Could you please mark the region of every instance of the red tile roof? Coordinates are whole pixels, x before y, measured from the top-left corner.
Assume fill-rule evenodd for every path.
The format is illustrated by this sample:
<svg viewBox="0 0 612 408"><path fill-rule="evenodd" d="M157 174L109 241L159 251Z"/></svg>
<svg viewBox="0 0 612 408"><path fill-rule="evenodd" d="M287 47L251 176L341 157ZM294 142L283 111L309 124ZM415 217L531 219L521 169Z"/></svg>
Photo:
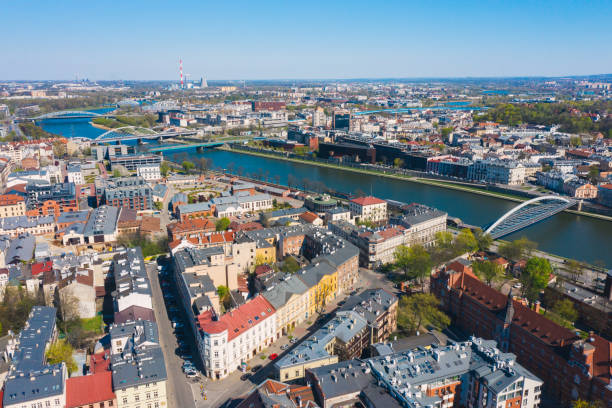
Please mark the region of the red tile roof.
<svg viewBox="0 0 612 408"><path fill-rule="evenodd" d="M309 211L307 211L302 214L298 217L309 223L312 223L319 218L318 215Z"/></svg>
<svg viewBox="0 0 612 408"><path fill-rule="evenodd" d="M69 408L85 406L90 404L107 401L115 399L115 395L112 389L112 374L109 370L92 375L74 377L66 379L66 407Z"/></svg>
<svg viewBox="0 0 612 408"><path fill-rule="evenodd" d="M593 373L594 377L598 378L607 384L611 384L612 372L612 342L609 341L597 335L594 335L592 344L595 348L593 359Z"/></svg>
<svg viewBox="0 0 612 408"><path fill-rule="evenodd" d="M33 276L34 276L44 272L48 272L52 270L53 263L50 259L49 261L41 262L33 264L32 263L31 272Z"/></svg>
<svg viewBox="0 0 612 408"><path fill-rule="evenodd" d="M110 350L104 350L90 356L90 372L93 374L97 374L97 373L109 371L110 365Z"/></svg>
<svg viewBox="0 0 612 408"><path fill-rule="evenodd" d="M386 203L385 202L385 201L378 198L371 196L367 196L369 197L362 197L356 198L350 201L352 202L359 205L363 206Z"/></svg>
<svg viewBox="0 0 612 408"><path fill-rule="evenodd" d="M273 307L263 296L259 295L251 300L235 309L224 314L216 321L212 320L212 313L209 311L205 312L198 316L199 325L201 330L207 333L221 333L226 330L228 331L228 341L230 341L273 315L275 311Z"/></svg>
<svg viewBox="0 0 612 408"><path fill-rule="evenodd" d="M22 196L14 194L3 194L1 195L0 196L0 206L10 205L14 205L20 202L26 201L24 200L26 199Z"/></svg>
<svg viewBox="0 0 612 408"><path fill-rule="evenodd" d="M518 327L536 337L541 341L552 346L562 346L567 345L578 339L574 332L563 327L525 306L519 301L513 300L514 311L513 324ZM464 290L464 294L472 298L494 313L499 312L505 308L507 301L507 296L483 283L479 279L468 273L462 273L464 275L455 280L455 288Z"/></svg>

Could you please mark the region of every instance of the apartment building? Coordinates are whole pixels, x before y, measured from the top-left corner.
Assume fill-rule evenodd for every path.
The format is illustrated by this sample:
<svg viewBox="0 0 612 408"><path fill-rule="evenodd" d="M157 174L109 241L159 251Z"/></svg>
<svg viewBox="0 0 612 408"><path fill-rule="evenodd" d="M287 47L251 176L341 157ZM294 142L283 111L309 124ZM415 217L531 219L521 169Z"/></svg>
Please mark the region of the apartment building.
<svg viewBox="0 0 612 408"><path fill-rule="evenodd" d="M513 161L491 160L476 160L468 167L467 178L470 180L485 182L491 184L519 185L524 183L526 178L526 171L525 166L521 163Z"/></svg>
<svg viewBox="0 0 612 408"><path fill-rule="evenodd" d="M387 219L387 205L386 201L370 196L366 197L361 197L350 200L349 207L352 216L357 217L361 221L369 221L375 223L384 223Z"/></svg>
<svg viewBox="0 0 612 408"><path fill-rule="evenodd" d="M152 310L152 293L141 248L136 246L135 248L129 248L123 252L118 254L113 258L112 267L112 272L114 277L116 290L112 292L115 314L136 306L142 308Z"/></svg>
<svg viewBox="0 0 612 408"><path fill-rule="evenodd" d="M166 387L167 376L163 352L159 343L158 329L156 323L144 320L138 320L110 326L109 333L111 346L110 361L113 387L116 397L118 408L137 408L142 407L161 408L167 406Z"/></svg>
<svg viewBox="0 0 612 408"><path fill-rule="evenodd" d="M4 194L0 196L0 218L9 217L20 216L24 216L26 212L26 208L25 201L24 197L14 194Z"/></svg>
<svg viewBox="0 0 612 408"><path fill-rule="evenodd" d="M305 377L306 370L335 363L341 360L346 360L359 357L364 349L368 346L369 336L367 323L365 319L356 312L350 311L339 311L336 316L310 336L282 357L275 361L273 367L276 378L282 381L290 381Z"/></svg>
<svg viewBox="0 0 612 408"><path fill-rule="evenodd" d="M77 164L69 164L66 169L67 179L68 182L73 183L77 185L81 185L84 184L84 180L81 165Z"/></svg>
<svg viewBox="0 0 612 408"><path fill-rule="evenodd" d="M138 167L145 166L160 166L163 158L159 155L153 154L127 154L123 155L113 155L109 156L111 168L118 165L125 167L128 171L137 171Z"/></svg>
<svg viewBox="0 0 612 408"><path fill-rule="evenodd" d="M260 295L248 301L244 304L216 318L214 313L209 311L198 316L198 321L200 332L196 339L199 351L204 367L204 375L211 379L217 380L224 378L239 367L246 366L247 362L257 354L274 342L277 331L276 326L275 311L273 307L264 297Z"/></svg>
<svg viewBox="0 0 612 408"><path fill-rule="evenodd" d="M238 268L231 257L226 255L222 247L211 247L198 249L189 248L176 252L173 257L173 264L175 273L179 279L181 274L188 273L192 274L209 276L215 287L225 286L232 290L238 289L238 284L237 277L239 272Z"/></svg>
<svg viewBox="0 0 612 408"><path fill-rule="evenodd" d="M56 308L41 306L34 306L24 327L17 339L9 340L4 354L10 359L10 364L4 387L2 406L8 408L41 407L63 408L66 404L66 397L65 380L67 376L67 370L64 363L49 365L46 361L45 353L49 346L57 338L56 317Z"/></svg>
<svg viewBox="0 0 612 408"><path fill-rule="evenodd" d="M45 184L28 184L26 188L27 196L27 203L26 205L27 215L33 216L40 215L52 215L56 217L65 212L71 212L78 211L78 205L76 199L76 188L74 183L69 182L67 183Z"/></svg>
<svg viewBox="0 0 612 408"><path fill-rule="evenodd" d="M96 199L98 205L105 204L120 208L123 207L140 211L151 210L153 205L152 189L142 177L123 177L109 180L105 179L96 180Z"/></svg>
<svg viewBox="0 0 612 408"><path fill-rule="evenodd" d="M374 344L386 341L397 328L397 317L399 298L385 289L367 289L359 294L348 298L340 310L346 311L350 310L356 312L365 319L369 328L369 344Z"/></svg>
<svg viewBox="0 0 612 408"><path fill-rule="evenodd" d="M6 217L0 219L0 234L5 234L14 237L24 234L29 234L37 236L51 234L55 231L55 220L53 216L47 215L49 216L35 216L31 217L25 216Z"/></svg>
<svg viewBox="0 0 612 408"><path fill-rule="evenodd" d="M434 208L419 204L412 204L407 206L402 207L402 214L398 217L391 219L391 223L406 228L409 239L408 245L421 245L426 247L434 245L436 241L436 235L440 232L446 231L447 213Z"/></svg>
<svg viewBox="0 0 612 408"><path fill-rule="evenodd" d="M162 179L161 171L160 169L160 165L156 164L147 164L145 165L141 165L136 168L136 172L137 176L142 178L147 181L157 181Z"/></svg>
<svg viewBox="0 0 612 408"><path fill-rule="evenodd" d="M235 195L227 197L219 197L211 199L211 203L215 205L215 217L228 217L240 215L245 213L262 211L273 207L273 198L268 194L263 193L251 195L246 192L240 192Z"/></svg>
<svg viewBox="0 0 612 408"><path fill-rule="evenodd" d="M316 401L324 408L347 405L359 401L366 406L374 408L403 407L413 408L426 407L449 408L457 406L495 408L536 408L540 402L542 381L516 362L516 356L510 353L504 353L497 349L495 342L473 337L468 341L442 347L434 345L413 349L403 350L363 360L355 359L328 366L308 369L306 378L312 385Z"/></svg>

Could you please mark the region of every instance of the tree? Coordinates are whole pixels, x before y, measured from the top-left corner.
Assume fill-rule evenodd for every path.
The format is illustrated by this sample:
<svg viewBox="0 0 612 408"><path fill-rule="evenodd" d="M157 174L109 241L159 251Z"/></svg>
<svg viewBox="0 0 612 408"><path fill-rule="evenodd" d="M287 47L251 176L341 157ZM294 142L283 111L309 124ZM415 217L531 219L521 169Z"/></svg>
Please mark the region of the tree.
<svg viewBox="0 0 612 408"><path fill-rule="evenodd" d="M404 165L404 161L400 158L395 158L394 161L394 167L397 168L402 168Z"/></svg>
<svg viewBox="0 0 612 408"><path fill-rule="evenodd" d="M257 256L256 254L254 265L255 267L266 264L268 263L266 258L264 255L260 254L258 254Z"/></svg>
<svg viewBox="0 0 612 408"><path fill-rule="evenodd" d="M520 238L511 242L504 243L499 247L498 251L501 255L507 259L517 261L522 259L527 256L530 256L533 251L537 246L536 242L531 241L524 237Z"/></svg>
<svg viewBox="0 0 612 408"><path fill-rule="evenodd" d="M193 169L195 168L195 164L193 162L185 160L185 161L182 162L182 166L185 172L188 173Z"/></svg>
<svg viewBox="0 0 612 408"><path fill-rule="evenodd" d="M281 271L287 273L293 273L297 272L300 268L300 266L298 262L291 256L286 256L284 259L280 268Z"/></svg>
<svg viewBox="0 0 612 408"><path fill-rule="evenodd" d="M57 140L53 142L53 152L55 157L58 158L63 158L66 154L67 151L65 142L61 140Z"/></svg>
<svg viewBox="0 0 612 408"><path fill-rule="evenodd" d="M491 261L485 260L487 261L480 261L473 263L472 267L476 275L487 283L489 287L493 282L498 281L504 276L503 268L498 264Z"/></svg>
<svg viewBox="0 0 612 408"><path fill-rule="evenodd" d="M163 161L160 166L160 172L163 177L167 177L169 173L170 169L170 168L169 164L165 161Z"/></svg>
<svg viewBox="0 0 612 408"><path fill-rule="evenodd" d="M207 158L201 157L197 159L195 164L196 168L200 171L200 174L206 173L209 167L209 161Z"/></svg>
<svg viewBox="0 0 612 408"><path fill-rule="evenodd" d="M566 268L571 277L574 282L577 282L581 275L582 275L583 271L581 264L576 260L572 259L566 262Z"/></svg>
<svg viewBox="0 0 612 408"><path fill-rule="evenodd" d="M436 245L440 248L451 248L453 240L453 236L451 232L449 231L440 231L435 234L435 239Z"/></svg>
<svg viewBox="0 0 612 408"><path fill-rule="evenodd" d="M591 184L597 184L599 180L600 175L600 171L597 165L593 165L589 167L588 177L591 182Z"/></svg>
<svg viewBox="0 0 612 408"><path fill-rule="evenodd" d="M555 302L552 308L552 311L573 324L578 318L578 311L575 309L574 304L571 300L567 299L562 299Z"/></svg>
<svg viewBox="0 0 612 408"><path fill-rule="evenodd" d="M604 408L604 406L603 402L599 401L590 401L579 399L572 402L572 408Z"/></svg>
<svg viewBox="0 0 612 408"><path fill-rule="evenodd" d="M459 253L468 252L474 252L478 247L478 243L475 237L470 229L464 227L460 232L455 239L456 248Z"/></svg>
<svg viewBox="0 0 612 408"><path fill-rule="evenodd" d="M553 270L548 260L544 258L536 257L532 257L527 261L525 269L521 275L520 281L523 285L523 294L532 302L537 300L540 291L544 289L547 285L553 272Z"/></svg>
<svg viewBox="0 0 612 408"><path fill-rule="evenodd" d="M450 318L439 309L440 302L434 295L422 293L409 296L403 296L400 300L398 310L398 328L403 332L409 334L413 334L423 326L432 326L438 329L445 329L450 323Z"/></svg>
<svg viewBox="0 0 612 408"><path fill-rule="evenodd" d="M119 169L116 168L114 169L112 174L114 178L122 177L121 176L121 171L120 173Z"/></svg>
<svg viewBox="0 0 612 408"><path fill-rule="evenodd" d="M225 305L228 304L231 299L230 291L228 287L223 285L219 285L217 288L217 293L221 302Z"/></svg>
<svg viewBox="0 0 612 408"><path fill-rule="evenodd" d="M396 267L402 270L408 280L418 280L422 285L426 277L430 276L432 265L431 257L422 245L415 245L411 247L406 247L405 245L401 245L396 248L395 253Z"/></svg>
<svg viewBox="0 0 612 408"><path fill-rule="evenodd" d="M216 230L217 231L226 231L231 223L230 219L226 217L225 217L218 219L215 224Z"/></svg>
<svg viewBox="0 0 612 408"><path fill-rule="evenodd" d="M445 127L441 129L441 135L444 140L448 140L449 137L453 130L453 127Z"/></svg>
<svg viewBox="0 0 612 408"><path fill-rule="evenodd" d="M51 344L48 349L46 353L47 360L49 364L57 364L63 362L65 363L69 373L75 372L78 368L76 363L73 357L73 347L64 339L60 339Z"/></svg>
<svg viewBox="0 0 612 408"><path fill-rule="evenodd" d="M478 228L476 228L474 232L474 235L476 239L477 243L477 247L479 251L487 251L491 245L493 240L490 234L486 233L484 233L482 229Z"/></svg>

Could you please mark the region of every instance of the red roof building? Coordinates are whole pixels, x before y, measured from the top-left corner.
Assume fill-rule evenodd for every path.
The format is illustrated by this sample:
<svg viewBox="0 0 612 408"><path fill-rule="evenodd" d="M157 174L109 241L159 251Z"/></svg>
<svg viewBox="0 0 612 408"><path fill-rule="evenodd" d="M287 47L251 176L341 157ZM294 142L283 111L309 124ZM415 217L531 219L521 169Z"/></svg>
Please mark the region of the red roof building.
<svg viewBox="0 0 612 408"><path fill-rule="evenodd" d="M66 408L72 408L87 407L92 406L107 407L116 406L116 400L112 385L112 374L109 370L91 375L73 377L66 379Z"/></svg>
<svg viewBox="0 0 612 408"><path fill-rule="evenodd" d="M365 206L379 204L384 204L385 202L384 200L371 196L367 196L369 197L359 197L351 200L351 203L352 202L361 206Z"/></svg>
<svg viewBox="0 0 612 408"><path fill-rule="evenodd" d="M48 272L52 270L53 265L53 261L49 260L50 261L41 262L32 264L31 269L32 276L35 276L41 273Z"/></svg>
<svg viewBox="0 0 612 408"><path fill-rule="evenodd" d="M564 406L577 399L612 401L611 370L612 343L598 336L592 336L587 340L583 340L572 331L558 325L544 316L526 306L520 301L515 300L488 286L469 272L458 272L446 267L431 277L431 292L440 299L442 307L452 318L455 324L465 332L483 338L496 340L501 351L515 353L519 363L542 379L547 397L559 402Z"/></svg>

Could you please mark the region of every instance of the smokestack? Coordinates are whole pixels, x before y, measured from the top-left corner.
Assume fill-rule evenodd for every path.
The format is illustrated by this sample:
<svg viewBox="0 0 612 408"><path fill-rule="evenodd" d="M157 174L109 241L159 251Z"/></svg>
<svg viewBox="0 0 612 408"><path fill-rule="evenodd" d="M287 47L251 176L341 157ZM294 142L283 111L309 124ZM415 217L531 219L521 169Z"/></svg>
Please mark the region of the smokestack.
<svg viewBox="0 0 612 408"><path fill-rule="evenodd" d="M180 80L180 86L182 90L184 84L183 81L183 73L182 64L182 60L180 57L179 62Z"/></svg>

